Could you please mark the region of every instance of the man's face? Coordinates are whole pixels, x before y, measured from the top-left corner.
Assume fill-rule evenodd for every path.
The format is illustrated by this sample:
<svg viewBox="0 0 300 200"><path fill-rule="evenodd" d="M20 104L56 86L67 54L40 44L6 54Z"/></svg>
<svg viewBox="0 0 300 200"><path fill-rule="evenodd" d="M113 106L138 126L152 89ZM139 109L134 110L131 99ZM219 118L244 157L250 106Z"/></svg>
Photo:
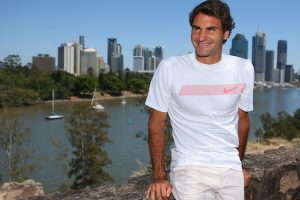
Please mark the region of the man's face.
<svg viewBox="0 0 300 200"><path fill-rule="evenodd" d="M195 49L196 57L199 62L206 64L213 64L218 62L221 58L222 49L223 41L224 40L228 39L229 35L229 31L223 32L223 31L220 19L200 13L195 17L192 27L191 40Z"/></svg>

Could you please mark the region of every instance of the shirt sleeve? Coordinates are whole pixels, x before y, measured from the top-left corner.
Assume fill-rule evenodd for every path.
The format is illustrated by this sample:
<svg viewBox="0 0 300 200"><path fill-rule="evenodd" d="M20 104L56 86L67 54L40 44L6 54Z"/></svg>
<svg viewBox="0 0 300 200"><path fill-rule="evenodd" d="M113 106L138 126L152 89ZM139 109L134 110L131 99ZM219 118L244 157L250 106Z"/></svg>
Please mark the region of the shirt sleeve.
<svg viewBox="0 0 300 200"><path fill-rule="evenodd" d="M254 68L250 60L247 60L244 67L242 75L243 82L244 80L245 87L241 95L241 97L238 104L238 107L244 111L248 112L253 110L253 96L254 78Z"/></svg>
<svg viewBox="0 0 300 200"><path fill-rule="evenodd" d="M170 72L169 74L167 63L163 60L162 60L159 65L155 72L150 84L149 90L145 104L150 107L156 110L163 112L167 112L168 110L171 95L170 88Z"/></svg>

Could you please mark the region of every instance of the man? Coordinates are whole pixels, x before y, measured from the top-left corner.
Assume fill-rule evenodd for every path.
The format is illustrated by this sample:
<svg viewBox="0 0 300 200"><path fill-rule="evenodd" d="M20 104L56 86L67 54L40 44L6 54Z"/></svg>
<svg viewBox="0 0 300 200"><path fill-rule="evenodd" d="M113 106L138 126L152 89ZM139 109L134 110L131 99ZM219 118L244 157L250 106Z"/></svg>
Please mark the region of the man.
<svg viewBox="0 0 300 200"><path fill-rule="evenodd" d="M190 54L166 59L161 62L152 79L146 103L151 109L148 125L149 133L149 144L154 180L147 192L147 199L167 199L172 192L174 197L178 200L208 200L212 199L233 200L239 200L244 199L244 185L248 185L249 175L241 166L241 161L244 157L250 124L248 114L253 108L253 83L254 73L251 61L236 57L222 54L222 46L229 37L234 26L228 5L218 0L208 0L196 6L190 14L191 40L196 52ZM164 158L165 144L164 131L167 114L170 118L173 132L174 143L170 173L170 183L165 171L165 162Z"/></svg>

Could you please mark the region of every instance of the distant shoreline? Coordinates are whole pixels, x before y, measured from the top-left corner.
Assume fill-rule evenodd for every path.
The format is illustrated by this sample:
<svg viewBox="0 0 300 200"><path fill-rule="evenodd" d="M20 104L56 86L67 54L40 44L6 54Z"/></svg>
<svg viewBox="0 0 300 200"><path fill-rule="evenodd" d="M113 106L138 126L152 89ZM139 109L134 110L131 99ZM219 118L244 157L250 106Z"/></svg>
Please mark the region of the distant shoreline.
<svg viewBox="0 0 300 200"><path fill-rule="evenodd" d="M102 96L100 93L96 93L94 100L110 100L126 98L134 98L146 96L146 94L136 94L129 91L123 91L123 96L111 96L110 94L106 93L105 92ZM85 98L80 98L76 96L73 96L69 98L71 99L59 99L55 100L56 103L65 102L74 102L87 101L91 101L91 99ZM53 101L51 100L47 100L42 103L50 103Z"/></svg>

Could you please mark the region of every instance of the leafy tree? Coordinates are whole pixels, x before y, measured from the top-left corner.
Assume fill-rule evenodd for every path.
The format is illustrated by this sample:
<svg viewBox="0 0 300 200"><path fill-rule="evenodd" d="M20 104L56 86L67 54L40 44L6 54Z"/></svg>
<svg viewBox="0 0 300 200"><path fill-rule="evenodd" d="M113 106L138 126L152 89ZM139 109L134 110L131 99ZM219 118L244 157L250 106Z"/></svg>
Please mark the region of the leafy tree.
<svg viewBox="0 0 300 200"><path fill-rule="evenodd" d="M9 55L5 58L4 58L3 62L4 60L4 66L9 68L13 68L21 66L21 59L19 55L11 54L13 55Z"/></svg>
<svg viewBox="0 0 300 200"><path fill-rule="evenodd" d="M106 172L103 168L109 164L111 164L111 160L109 158L107 154L103 149L103 146L109 141L106 130L109 126L107 120L108 116L106 112L100 112L95 110L88 106L81 104L77 104L79 105L74 106L71 116L67 120L67 133L68 139L74 149L73 153L74 157L69 165L70 166L69 177L74 177L74 179L72 187L73 189L82 188L86 186L96 184L100 184L106 181L112 180L111 176Z"/></svg>
<svg viewBox="0 0 300 200"><path fill-rule="evenodd" d="M259 137L263 139L266 139L274 137L280 137L289 140L291 140L296 137L300 137L300 127L299 123L300 109L299 109L295 111L294 116L292 116L285 112L280 112L278 113L276 118L274 118L268 113L262 114L260 117L262 124L262 128L260 128L255 132L256 137Z"/></svg>
<svg viewBox="0 0 300 200"><path fill-rule="evenodd" d="M80 95L93 92L94 89L97 84L97 83L96 79L92 76L83 75L75 78L74 88L74 92L77 96L81 96Z"/></svg>
<svg viewBox="0 0 300 200"><path fill-rule="evenodd" d="M109 91L111 94L116 95L120 95L122 90L124 90L124 84L119 78L116 74L112 73L111 73L104 75L103 86L104 90Z"/></svg>
<svg viewBox="0 0 300 200"><path fill-rule="evenodd" d="M27 148L26 149L26 145L30 138L31 134L30 130L28 128L24 128L22 124L19 120L20 118L20 112L14 109L3 108L0 114L0 146L5 152L5 159L3 159L7 171L8 181L16 181L20 182L25 180L28 178L28 174L33 171L37 166L33 163L29 161L33 159L34 151Z"/></svg>

